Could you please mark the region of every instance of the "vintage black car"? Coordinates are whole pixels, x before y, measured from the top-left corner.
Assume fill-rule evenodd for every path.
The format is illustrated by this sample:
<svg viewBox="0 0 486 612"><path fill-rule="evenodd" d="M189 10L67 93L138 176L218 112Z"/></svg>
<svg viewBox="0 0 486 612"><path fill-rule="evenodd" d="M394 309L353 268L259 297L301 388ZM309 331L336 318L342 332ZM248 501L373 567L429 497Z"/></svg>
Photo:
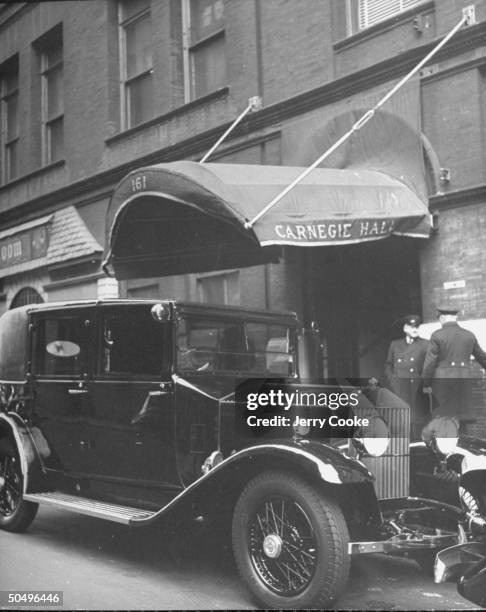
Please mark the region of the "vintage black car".
<svg viewBox="0 0 486 612"><path fill-rule="evenodd" d="M340 389L353 389L360 398L354 412L368 415L376 433L357 428L350 438L324 436L313 427L297 426L275 428L273 436L246 436L237 421L241 410L234 387L242 379L285 380L288 388L306 390L298 371L299 326L295 315L167 301L114 300L25 306L6 312L0 319L0 527L13 532L27 529L41 503L141 528L154 528L162 537L181 520L205 524L212 530L229 528L236 566L260 606L282 608L332 607L347 583L351 555L379 552L414 556L431 564L436 550L483 539L486 529L486 442L464 438L460 444L448 431L450 422L431 423L424 442L409 443L409 408L385 389L349 387L346 381L338 382Z"/></svg>

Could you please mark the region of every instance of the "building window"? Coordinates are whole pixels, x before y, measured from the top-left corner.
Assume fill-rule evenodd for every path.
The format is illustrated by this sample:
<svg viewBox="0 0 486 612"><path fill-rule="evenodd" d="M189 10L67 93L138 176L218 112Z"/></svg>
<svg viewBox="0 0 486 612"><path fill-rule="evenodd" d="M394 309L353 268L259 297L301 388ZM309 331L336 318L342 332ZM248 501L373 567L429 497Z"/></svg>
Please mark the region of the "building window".
<svg viewBox="0 0 486 612"><path fill-rule="evenodd" d="M226 86L227 82L226 71L224 0L183 0L183 30L185 81L185 94L186 102L196 99Z"/></svg>
<svg viewBox="0 0 486 612"><path fill-rule="evenodd" d="M19 114L18 110L19 98L19 79L18 56L16 56L3 64L0 69L0 101L1 107L0 111L1 119L1 153L2 165L1 172L2 182L5 183L16 178L19 174L19 150L18 146L19 138Z"/></svg>
<svg viewBox="0 0 486 612"><path fill-rule="evenodd" d="M40 56L41 100L42 146L42 163L46 165L63 159L64 155L64 105L63 82L63 40L61 27L57 27L38 42L38 49Z"/></svg>
<svg viewBox="0 0 486 612"><path fill-rule="evenodd" d="M348 33L351 34L369 27L405 11L420 3L423 0L348 0Z"/></svg>
<svg viewBox="0 0 486 612"><path fill-rule="evenodd" d="M239 272L238 271L228 273L203 276L197 279L198 296L200 301L207 303L217 304L236 305L240 304Z"/></svg>
<svg viewBox="0 0 486 612"><path fill-rule="evenodd" d="M40 294L32 287L25 287L18 291L12 300L10 305L10 309L16 308L22 306L30 304L43 303L44 301Z"/></svg>
<svg viewBox="0 0 486 612"><path fill-rule="evenodd" d="M124 129L130 128L150 119L154 116L153 91L152 35L152 29L150 9L150 0L125 0L119 3L120 59L121 76L122 88L122 124Z"/></svg>

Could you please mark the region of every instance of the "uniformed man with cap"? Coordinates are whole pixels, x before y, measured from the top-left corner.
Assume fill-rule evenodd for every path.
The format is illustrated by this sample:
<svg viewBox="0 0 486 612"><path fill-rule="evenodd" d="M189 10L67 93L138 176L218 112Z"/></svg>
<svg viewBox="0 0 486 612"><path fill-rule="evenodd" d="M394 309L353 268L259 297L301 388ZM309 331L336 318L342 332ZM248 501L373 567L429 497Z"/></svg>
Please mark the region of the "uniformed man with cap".
<svg viewBox="0 0 486 612"><path fill-rule="evenodd" d="M450 306L442 306L437 309L441 328L432 334L425 359L423 371L424 393L432 393L436 404L434 414L438 416L454 416L460 421L463 430L465 421L472 420L472 386L473 370L471 360L471 355L484 368L486 368L486 354L480 347L474 334L458 325L458 309Z"/></svg>
<svg viewBox="0 0 486 612"><path fill-rule="evenodd" d="M421 320L419 316L412 314L403 318L403 325L404 337L391 342L385 364L385 377L387 385L392 391L409 405L411 409L411 427L412 439L419 439L422 428L425 424L428 416L425 399L422 393L422 369L429 342L419 336L419 327Z"/></svg>

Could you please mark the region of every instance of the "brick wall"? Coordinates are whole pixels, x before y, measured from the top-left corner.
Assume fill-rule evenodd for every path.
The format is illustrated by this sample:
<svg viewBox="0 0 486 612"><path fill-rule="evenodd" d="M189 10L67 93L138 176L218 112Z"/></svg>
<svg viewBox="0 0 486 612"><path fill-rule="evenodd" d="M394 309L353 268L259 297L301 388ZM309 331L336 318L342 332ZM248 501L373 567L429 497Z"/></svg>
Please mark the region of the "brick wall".
<svg viewBox="0 0 486 612"><path fill-rule="evenodd" d="M422 84L422 111L423 129L439 158L441 166L451 169L451 182L447 185L441 187L445 190L454 190L481 183L486 178L481 131L478 127L481 123L481 109L485 101L482 89L483 81L479 69L472 69Z"/></svg>
<svg viewBox="0 0 486 612"><path fill-rule="evenodd" d="M421 252L421 277L423 312L425 321L432 321L436 319L436 306L442 302L457 306L460 310L460 319L486 319L486 252L484 248L484 237L486 233L485 203L460 208L441 211L439 217L439 231L424 246ZM473 400L475 423L469 426L469 431L475 435L486 436L486 379L478 366L473 386ZM451 289L444 289L444 281L464 281L465 286Z"/></svg>
<svg viewBox="0 0 486 612"><path fill-rule="evenodd" d="M333 76L331 24L329 3L322 0L266 0L260 3L262 27L262 49L263 57L264 101L267 105L329 82Z"/></svg>
<svg viewBox="0 0 486 612"><path fill-rule="evenodd" d="M167 118L164 114L183 105L183 86L180 1L171 0L163 3L154 2L152 7L155 104L159 120L106 143L105 139L119 132L119 76L116 2L47 2L34 4L3 30L0 39L0 63L20 51L21 94L20 98L22 170L27 173L40 167L39 99L35 56L31 44L59 23L63 23L64 39L66 162L64 171L46 170L42 180L30 177L23 192L12 185L12 194L6 194L12 205L20 205L30 198L62 185L129 161L135 163L140 156L173 144L235 118L252 95L262 93L265 106L330 82L334 78L365 67L423 42L452 26L465 2L424 3L426 11L434 10L435 30L432 23L420 36L414 31L412 17L397 21L333 50L337 31L345 42L345 2L328 2L323 0L268 0L259 3L248 0L226 0L226 44L229 92L224 96L194 105L175 116ZM423 112L424 130L444 165L452 168L451 189L484 181L485 166L480 155L479 110L484 103L484 78L476 68L423 84ZM477 5L478 18L484 18L484 6ZM475 49L476 57L486 52ZM261 41L257 28L260 22ZM324 114L333 109L323 108Z"/></svg>
<svg viewBox="0 0 486 612"><path fill-rule="evenodd" d="M64 93L65 115L64 123L65 137L65 154L67 165L69 182L94 174L98 171L105 146L104 139L107 135L108 105L107 84L109 76L107 59L108 49L106 40L107 24L107 3L84 3L85 8L71 11L66 7L64 16Z"/></svg>
<svg viewBox="0 0 486 612"><path fill-rule="evenodd" d="M432 321L436 318L435 307L444 302L453 304L460 308L462 319L486 318L486 251L484 247L484 237L486 233L485 203L460 208L441 211L439 215L439 230L424 246L421 253L421 279L424 321ZM443 283L450 281L465 281L465 287L445 289Z"/></svg>
<svg viewBox="0 0 486 612"><path fill-rule="evenodd" d="M256 13L258 9L255 2L244 0L232 0L225 3L225 18L226 22L225 33L227 60L227 72L231 89L231 97L236 105L243 110L245 101L251 96L260 95L259 84L258 48L256 25L257 20ZM260 5L265 4L260 1Z"/></svg>
<svg viewBox="0 0 486 612"><path fill-rule="evenodd" d="M0 36L0 63L18 51L20 58L20 139L22 167L22 174L31 172L41 167L40 132L40 94L39 65L36 51L32 44L57 25L62 23L64 43L64 114L66 173L61 180L70 181L94 173L98 170L104 146L105 127L107 118L106 84L109 78L106 70L107 36L106 2L81 2L77 3L47 2L37 4L12 23L9 29Z"/></svg>

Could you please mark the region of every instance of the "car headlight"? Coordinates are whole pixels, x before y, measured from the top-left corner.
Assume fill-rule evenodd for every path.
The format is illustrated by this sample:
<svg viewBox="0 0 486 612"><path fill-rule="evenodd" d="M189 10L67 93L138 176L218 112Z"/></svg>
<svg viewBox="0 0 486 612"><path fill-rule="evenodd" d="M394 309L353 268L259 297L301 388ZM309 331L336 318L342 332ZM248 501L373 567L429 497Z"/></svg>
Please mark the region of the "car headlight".
<svg viewBox="0 0 486 612"><path fill-rule="evenodd" d="M387 450L389 442L389 430L385 421L380 416L373 416L368 419L369 423L368 426L363 426L355 437L352 438L353 443L360 453L375 457L382 456Z"/></svg>
<svg viewBox="0 0 486 612"><path fill-rule="evenodd" d="M447 455L454 451L457 445L458 438L453 438L443 437L441 438L436 438L437 449L443 454Z"/></svg>
<svg viewBox="0 0 486 612"><path fill-rule="evenodd" d="M171 313L171 309L169 304L158 303L151 307L151 314L154 320L158 322L166 322L170 320Z"/></svg>
<svg viewBox="0 0 486 612"><path fill-rule="evenodd" d="M448 455L454 451L457 445L458 439L458 431L459 429L457 421L451 417L436 417L425 426L422 432L422 439L430 446L435 450L444 455Z"/></svg>

